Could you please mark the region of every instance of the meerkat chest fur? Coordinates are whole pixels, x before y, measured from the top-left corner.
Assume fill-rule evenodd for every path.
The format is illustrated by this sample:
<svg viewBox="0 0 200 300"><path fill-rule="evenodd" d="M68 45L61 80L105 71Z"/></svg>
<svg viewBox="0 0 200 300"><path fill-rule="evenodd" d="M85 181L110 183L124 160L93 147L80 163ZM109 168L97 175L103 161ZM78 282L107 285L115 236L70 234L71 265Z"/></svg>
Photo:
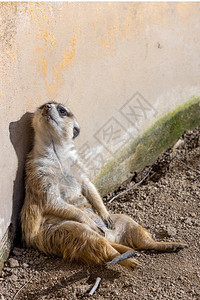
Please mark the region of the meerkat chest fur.
<svg viewBox="0 0 200 300"><path fill-rule="evenodd" d="M68 142L69 143L63 143L58 145L53 143L50 151L51 152L47 159L46 163L47 173L53 175L53 179L51 187L57 191L59 195L60 199L70 204L75 199L81 195L81 183L83 175L81 171L77 166L77 162L78 158L77 152L73 144Z"/></svg>

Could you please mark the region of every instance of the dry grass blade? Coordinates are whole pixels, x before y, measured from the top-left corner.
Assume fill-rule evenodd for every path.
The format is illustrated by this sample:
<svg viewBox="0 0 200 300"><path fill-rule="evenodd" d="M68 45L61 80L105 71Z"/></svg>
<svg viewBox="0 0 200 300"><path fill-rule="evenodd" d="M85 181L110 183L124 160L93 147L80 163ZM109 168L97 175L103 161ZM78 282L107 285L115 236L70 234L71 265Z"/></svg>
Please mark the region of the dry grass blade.
<svg viewBox="0 0 200 300"><path fill-rule="evenodd" d="M112 203L115 199L128 192L134 188L142 183L149 175L152 169L152 167L150 167L147 173L142 179L142 180L135 184L131 187L130 188L125 190L126 191L123 191L109 200L108 203Z"/></svg>
<svg viewBox="0 0 200 300"><path fill-rule="evenodd" d="M13 300L16 300L17 298L17 297L24 287L29 283L30 283L31 279L32 281L33 275L29 280L29 281L24 284L15 294L13 298Z"/></svg>
<svg viewBox="0 0 200 300"><path fill-rule="evenodd" d="M92 296L98 287L101 280L101 278L99 277L97 277L96 281L93 287L89 293L89 295L91 295Z"/></svg>
<svg viewBox="0 0 200 300"><path fill-rule="evenodd" d="M191 167L182 161L180 161L181 163L189 169L199 174L200 174L200 171L197 170Z"/></svg>

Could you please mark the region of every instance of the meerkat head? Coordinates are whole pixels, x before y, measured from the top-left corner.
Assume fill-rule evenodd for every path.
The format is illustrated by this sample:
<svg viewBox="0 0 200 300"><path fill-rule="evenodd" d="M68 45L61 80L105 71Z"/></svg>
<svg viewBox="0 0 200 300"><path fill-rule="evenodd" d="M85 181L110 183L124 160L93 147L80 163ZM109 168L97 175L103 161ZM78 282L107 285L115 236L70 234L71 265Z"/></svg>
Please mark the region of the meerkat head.
<svg viewBox="0 0 200 300"><path fill-rule="evenodd" d="M63 138L66 140L75 138L79 135L80 129L75 117L71 111L63 105L59 103L55 102L49 102L39 107L34 114L33 121L33 126L36 133L40 133L44 136L49 135L58 139Z"/></svg>

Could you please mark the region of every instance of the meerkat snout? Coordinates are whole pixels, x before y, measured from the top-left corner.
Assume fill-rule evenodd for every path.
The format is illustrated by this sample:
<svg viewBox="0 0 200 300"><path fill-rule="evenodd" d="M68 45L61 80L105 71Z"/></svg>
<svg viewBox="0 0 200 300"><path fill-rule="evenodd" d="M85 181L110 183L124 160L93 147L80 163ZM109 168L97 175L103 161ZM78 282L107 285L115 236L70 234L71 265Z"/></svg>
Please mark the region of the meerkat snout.
<svg viewBox="0 0 200 300"><path fill-rule="evenodd" d="M73 130L73 139L74 139L78 136L80 132L80 128L75 126Z"/></svg>
<svg viewBox="0 0 200 300"><path fill-rule="evenodd" d="M50 104L47 104L43 107L42 112L42 116L46 118L48 121L51 117L49 113L50 112L52 108Z"/></svg>
<svg viewBox="0 0 200 300"><path fill-rule="evenodd" d="M51 105L49 104L47 104L44 106L47 111L50 110L51 110Z"/></svg>

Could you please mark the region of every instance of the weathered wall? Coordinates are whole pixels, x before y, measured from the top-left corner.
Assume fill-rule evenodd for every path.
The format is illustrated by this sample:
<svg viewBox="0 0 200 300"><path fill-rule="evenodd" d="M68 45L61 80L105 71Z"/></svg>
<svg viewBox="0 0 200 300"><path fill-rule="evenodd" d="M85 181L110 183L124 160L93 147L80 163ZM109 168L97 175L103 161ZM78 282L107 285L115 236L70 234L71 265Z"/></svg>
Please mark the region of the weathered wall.
<svg viewBox="0 0 200 300"><path fill-rule="evenodd" d="M2 238L11 220L15 221L23 199L23 171L24 159L30 146L29 116L26 112L33 112L38 105L50 100L56 100L68 105L76 115L81 127L81 134L76 143L92 175L96 176L105 163L111 159L117 152L157 120L194 96L200 95L199 79L200 75L200 3L55 3L48 3L0 3L0 52L0 110L1 114L0 123L1 144L0 151L1 182L0 215L0 239Z"/></svg>

